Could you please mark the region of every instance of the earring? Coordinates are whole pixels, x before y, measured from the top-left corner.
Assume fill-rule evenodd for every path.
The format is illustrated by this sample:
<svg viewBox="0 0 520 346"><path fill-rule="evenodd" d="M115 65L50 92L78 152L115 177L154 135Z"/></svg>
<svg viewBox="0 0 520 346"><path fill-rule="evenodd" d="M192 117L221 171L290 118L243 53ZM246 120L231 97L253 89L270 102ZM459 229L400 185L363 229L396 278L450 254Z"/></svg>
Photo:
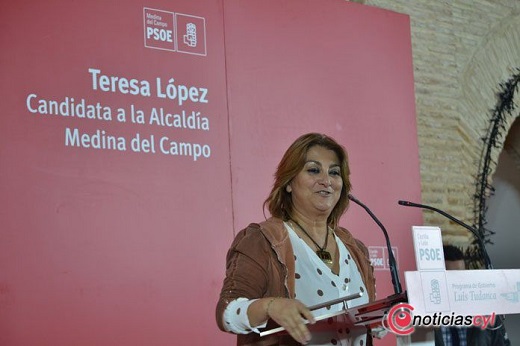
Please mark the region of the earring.
<svg viewBox="0 0 520 346"><path fill-rule="evenodd" d="M290 185L287 185L286 187L286 191L289 193L293 192L292 191L292 189Z"/></svg>

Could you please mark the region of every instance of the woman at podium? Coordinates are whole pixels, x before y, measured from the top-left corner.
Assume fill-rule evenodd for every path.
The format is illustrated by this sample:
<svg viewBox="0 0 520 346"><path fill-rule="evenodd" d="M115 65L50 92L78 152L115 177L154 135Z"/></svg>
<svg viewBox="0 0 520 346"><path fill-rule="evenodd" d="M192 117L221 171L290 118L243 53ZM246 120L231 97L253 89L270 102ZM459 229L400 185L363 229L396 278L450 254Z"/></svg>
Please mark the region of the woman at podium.
<svg viewBox="0 0 520 346"><path fill-rule="evenodd" d="M364 327L355 327L348 322L346 315L342 314L316 321L321 316L331 315L346 308L372 302L375 298L375 282L366 247L347 230L337 224L349 205L348 195L351 189L348 158L345 149L329 136L310 132L300 137L287 149L276 170L273 187L264 204L271 216L265 221L251 224L237 234L227 254L226 273L216 311L217 324L221 330L237 334L237 345L367 345L371 344L371 338ZM335 304L311 311L308 307L356 293L362 296L346 303ZM283 332L260 337L260 332L273 326L283 326Z"/></svg>

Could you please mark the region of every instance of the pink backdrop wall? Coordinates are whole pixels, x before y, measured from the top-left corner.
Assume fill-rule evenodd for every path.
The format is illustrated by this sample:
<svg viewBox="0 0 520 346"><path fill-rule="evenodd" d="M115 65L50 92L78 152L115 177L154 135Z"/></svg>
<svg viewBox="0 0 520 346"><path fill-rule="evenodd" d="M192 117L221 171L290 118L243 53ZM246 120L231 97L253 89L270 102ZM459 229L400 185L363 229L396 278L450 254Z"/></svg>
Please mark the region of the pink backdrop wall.
<svg viewBox="0 0 520 346"><path fill-rule="evenodd" d="M409 24L406 16L338 0L320 1L176 1L139 2L93 1L83 3L22 1L0 4L0 60L2 107L0 118L0 223L0 345L109 345L234 344L234 337L218 331L214 321L214 308L224 273L224 256L234 234L249 223L263 220L261 205L270 188L275 167L288 144L303 132L316 131L330 134L344 144L350 154L354 194L369 205L389 230L402 272L413 268L410 225L421 223L420 212L399 209L397 199L419 200L420 192ZM375 249L384 245L384 238L363 210L353 204L341 223ZM47 114L50 101L66 102L101 106L107 120ZM379 297L392 293L387 269L377 270ZM91 68L110 78L117 77L114 86L92 76ZM136 80L137 94L120 79ZM195 125L182 121L182 113L191 115ZM107 148L110 135L116 139L116 149ZM196 25L197 32L186 32L188 22ZM192 148L192 154L182 152L181 143ZM154 120L162 112L168 115L163 122ZM96 149L98 137L102 149Z"/></svg>
<svg viewBox="0 0 520 346"><path fill-rule="evenodd" d="M285 150L295 138L306 132L328 133L342 143L349 152L352 174L353 194L371 208L389 232L401 271L414 269L410 224L422 224L420 212L403 209L396 204L399 199L420 200L420 190L409 20L408 16L341 1L329 1L325 4L314 1L268 1L246 2L236 0L225 2L226 56L228 80L234 214L234 229L239 230L253 220L263 220L262 205L271 187L274 170ZM369 246L374 261L387 260L384 237L379 228L359 206L352 203L341 223ZM378 296L382 298L393 293L388 267L376 266ZM377 344L395 344L395 339L390 336Z"/></svg>

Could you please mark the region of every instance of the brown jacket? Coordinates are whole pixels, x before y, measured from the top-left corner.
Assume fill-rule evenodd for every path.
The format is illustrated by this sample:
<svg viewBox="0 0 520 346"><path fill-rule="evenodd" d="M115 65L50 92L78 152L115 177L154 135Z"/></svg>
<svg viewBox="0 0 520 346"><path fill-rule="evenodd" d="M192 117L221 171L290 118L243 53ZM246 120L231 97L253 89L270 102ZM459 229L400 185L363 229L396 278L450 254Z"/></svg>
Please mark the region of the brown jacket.
<svg viewBox="0 0 520 346"><path fill-rule="evenodd" d="M227 305L233 300L240 297L251 299L266 297L280 297L295 298L295 261L289 235L285 229L282 220L275 218L271 218L259 224L253 223L237 234L227 254L226 274L216 310L216 317L219 328L224 331L223 313ZM373 274L373 269L369 262L367 249L363 243L352 236L346 229L338 227L335 232L349 250L359 269L366 288L370 302L375 300L375 280ZM299 345L287 335L273 335L261 337L256 332L237 336L237 345Z"/></svg>

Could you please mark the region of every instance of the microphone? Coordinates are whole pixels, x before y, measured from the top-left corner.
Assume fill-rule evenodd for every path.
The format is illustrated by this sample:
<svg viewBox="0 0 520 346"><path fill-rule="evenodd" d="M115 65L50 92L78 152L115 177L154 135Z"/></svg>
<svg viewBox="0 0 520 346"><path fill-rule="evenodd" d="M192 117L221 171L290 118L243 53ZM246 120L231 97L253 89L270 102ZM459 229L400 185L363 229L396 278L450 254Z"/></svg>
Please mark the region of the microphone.
<svg viewBox="0 0 520 346"><path fill-rule="evenodd" d="M414 207L431 210L436 212L453 221L454 222L470 231L474 236L476 238L484 258L485 265L487 269L493 269L490 258L488 254L483 240L479 232L473 227L459 220L447 213L439 209L426 205L411 202L407 201L399 200L398 203L400 205L410 207Z"/></svg>
<svg viewBox="0 0 520 346"><path fill-rule="evenodd" d="M402 293L402 288L399 279L398 272L397 263L392 250L390 240L387 232L384 226L366 205L361 202L352 195L348 193L348 198L355 203L362 207L366 211L382 230L385 237L387 249L389 254L389 260L390 272L395 294L399 294Z"/></svg>

